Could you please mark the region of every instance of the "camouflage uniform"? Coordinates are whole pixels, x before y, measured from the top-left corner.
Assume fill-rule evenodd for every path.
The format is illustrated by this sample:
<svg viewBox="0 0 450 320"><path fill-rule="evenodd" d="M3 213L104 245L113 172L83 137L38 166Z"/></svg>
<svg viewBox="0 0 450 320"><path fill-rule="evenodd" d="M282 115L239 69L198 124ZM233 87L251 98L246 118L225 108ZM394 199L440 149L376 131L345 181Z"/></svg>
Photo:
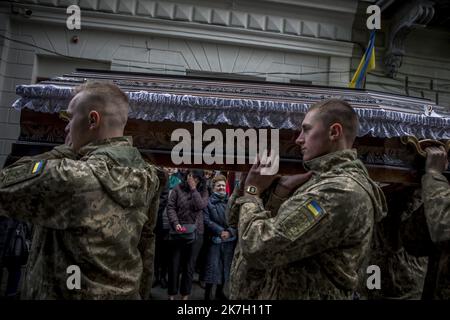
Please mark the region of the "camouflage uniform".
<svg viewBox="0 0 450 320"><path fill-rule="evenodd" d="M262 281L265 276L265 270L257 269L249 267L241 250L239 241L238 240L235 250L231 270L229 288L229 297L233 299L253 300L258 298L258 296L262 288ZM239 212L242 201L236 202L238 198L238 192L239 186L236 186L229 200L229 225L237 230L239 222ZM262 195L262 198L266 208L271 212L271 217L275 216L282 203L289 198L281 198L274 194L274 188L272 187Z"/></svg>
<svg viewBox="0 0 450 320"><path fill-rule="evenodd" d="M0 214L32 222L36 227L23 290L23 298L30 299L123 299L148 298L150 290L154 248L153 229L156 219L159 182L155 168L144 161L136 148L132 147L132 137L120 137L91 143L82 147L76 155L63 145L47 153L31 158L24 158L0 172ZM66 282L70 275L66 271L70 265L77 265L81 272L81 289L68 290Z"/></svg>
<svg viewBox="0 0 450 320"><path fill-rule="evenodd" d="M427 173L422 178L422 196L424 204L424 210L416 212L416 214L409 219L409 223L405 228L403 233L405 238L409 240L408 250L417 256L429 256L428 268L422 298L425 299L450 299L450 187L448 181L442 174L432 173Z"/></svg>
<svg viewBox="0 0 450 320"><path fill-rule="evenodd" d="M385 215L385 200L380 188L370 180L366 169L358 159L355 150L343 150L307 161L303 164L313 173L312 178L296 190L293 195L280 206L276 215L271 211L264 208L260 198L245 196L235 201L240 204L239 223L239 247L242 255L233 264L233 282L242 280L240 264L245 263L247 267L265 271L263 276L256 280L260 290L257 299L338 299L351 298L359 282L358 271L369 250L374 222ZM231 298L235 299L247 295L243 287L242 295L232 291Z"/></svg>
<svg viewBox="0 0 450 320"><path fill-rule="evenodd" d="M368 264L379 266L381 271L381 289L376 289L368 290L366 284L366 279L362 280L360 292L364 298L375 299L420 299L422 294L428 260L428 257L416 257L410 254L405 248L405 242L409 240L402 238L401 228L403 224L418 210L424 209L421 197L421 190L413 187L398 187L392 188L390 185L385 192L388 204L388 215L381 221L375 225L374 241L372 243L371 255ZM366 275L366 269L362 272Z"/></svg>

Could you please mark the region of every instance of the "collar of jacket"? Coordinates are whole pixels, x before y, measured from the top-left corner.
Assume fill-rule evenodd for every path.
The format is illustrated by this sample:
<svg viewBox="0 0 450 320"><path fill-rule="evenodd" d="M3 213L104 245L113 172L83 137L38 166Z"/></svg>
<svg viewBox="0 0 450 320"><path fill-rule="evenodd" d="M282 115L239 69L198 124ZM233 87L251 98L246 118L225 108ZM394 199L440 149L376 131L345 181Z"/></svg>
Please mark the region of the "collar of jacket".
<svg viewBox="0 0 450 320"><path fill-rule="evenodd" d="M98 140L90 143L82 147L78 152L78 154L82 157L87 155L100 148L100 147L119 146L132 146L133 142L132 137L130 136L121 136L123 137L107 138L109 139Z"/></svg>
<svg viewBox="0 0 450 320"><path fill-rule="evenodd" d="M213 192L209 198L210 202L214 204L219 203L217 202L222 202L227 203L228 201L228 195L225 194L225 195L221 197L214 192Z"/></svg>
<svg viewBox="0 0 450 320"><path fill-rule="evenodd" d="M346 149L327 154L304 162L304 167L309 171L318 172L318 173L330 171L333 167L340 166L349 162L357 160L357 153L356 149Z"/></svg>

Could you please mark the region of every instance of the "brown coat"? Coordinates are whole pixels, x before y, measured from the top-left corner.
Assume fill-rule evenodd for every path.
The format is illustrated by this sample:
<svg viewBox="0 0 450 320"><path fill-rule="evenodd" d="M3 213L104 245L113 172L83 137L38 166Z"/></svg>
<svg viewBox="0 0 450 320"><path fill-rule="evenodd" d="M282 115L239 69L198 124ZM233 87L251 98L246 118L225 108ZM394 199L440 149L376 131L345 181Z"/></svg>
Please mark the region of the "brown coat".
<svg viewBox="0 0 450 320"><path fill-rule="evenodd" d="M192 190L186 191L182 188L182 183L173 189L170 195L167 207L167 212L171 228L175 229L176 224L196 224L199 235L204 233L203 210L207 205L209 196L207 190L204 190L201 194L198 190L190 191Z"/></svg>

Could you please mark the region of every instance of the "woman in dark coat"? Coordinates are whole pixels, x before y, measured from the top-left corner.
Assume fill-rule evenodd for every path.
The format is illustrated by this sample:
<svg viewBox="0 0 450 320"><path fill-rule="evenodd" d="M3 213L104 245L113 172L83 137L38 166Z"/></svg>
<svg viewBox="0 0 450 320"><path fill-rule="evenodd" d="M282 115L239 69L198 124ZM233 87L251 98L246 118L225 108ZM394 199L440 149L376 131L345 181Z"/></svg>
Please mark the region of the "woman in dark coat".
<svg viewBox="0 0 450 320"><path fill-rule="evenodd" d="M219 300L226 299L223 290L224 286L229 279L230 270L236 243L236 230L228 225L228 219L226 210L228 199L226 192L226 178L222 175L218 175L213 180L213 192L208 201L208 205L204 210L204 219L207 236L207 254L206 265L201 279L206 283L205 294L205 300L210 300L213 285L216 285L216 289L215 298Z"/></svg>
<svg viewBox="0 0 450 320"><path fill-rule="evenodd" d="M168 281L168 292L170 300L174 300L179 291L183 300L187 300L191 292L195 265L197 257L203 242L204 225L203 218L203 209L208 205L208 193L205 182L204 175L202 170L193 170L188 173L185 181L174 188L169 197L167 208L167 212L171 229L169 236L171 260L169 264ZM183 238L187 235L189 236L195 227L195 239L189 239ZM181 285L178 279L181 272Z"/></svg>

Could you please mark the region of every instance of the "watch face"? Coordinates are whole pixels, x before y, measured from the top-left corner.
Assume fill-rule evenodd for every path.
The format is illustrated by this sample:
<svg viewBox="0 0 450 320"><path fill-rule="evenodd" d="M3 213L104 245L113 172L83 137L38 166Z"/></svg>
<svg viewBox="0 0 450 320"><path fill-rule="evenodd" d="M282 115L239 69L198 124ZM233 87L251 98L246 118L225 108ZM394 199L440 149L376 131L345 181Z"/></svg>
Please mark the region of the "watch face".
<svg viewBox="0 0 450 320"><path fill-rule="evenodd" d="M258 189L254 186L250 186L247 188L247 192L251 194L256 194L257 190Z"/></svg>

